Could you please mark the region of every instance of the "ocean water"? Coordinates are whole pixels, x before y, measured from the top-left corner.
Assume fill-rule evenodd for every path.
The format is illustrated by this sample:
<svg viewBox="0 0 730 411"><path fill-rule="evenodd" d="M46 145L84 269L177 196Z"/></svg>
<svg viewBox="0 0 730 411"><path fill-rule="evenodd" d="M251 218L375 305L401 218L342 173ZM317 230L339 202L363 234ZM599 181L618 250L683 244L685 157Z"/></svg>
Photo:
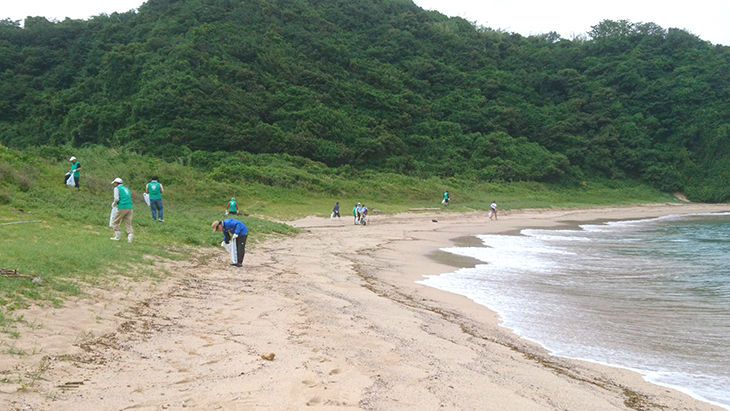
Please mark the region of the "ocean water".
<svg viewBox="0 0 730 411"><path fill-rule="evenodd" d="M451 253L474 258L484 263L450 273L428 277L419 283L464 295L499 313L503 324L523 337L540 343L555 355L623 367L641 372L647 381L681 390L695 397L730 410L730 213L667 216L653 219L587 224L568 230L525 229L518 235L478 235L485 247L459 247L442 249Z"/></svg>

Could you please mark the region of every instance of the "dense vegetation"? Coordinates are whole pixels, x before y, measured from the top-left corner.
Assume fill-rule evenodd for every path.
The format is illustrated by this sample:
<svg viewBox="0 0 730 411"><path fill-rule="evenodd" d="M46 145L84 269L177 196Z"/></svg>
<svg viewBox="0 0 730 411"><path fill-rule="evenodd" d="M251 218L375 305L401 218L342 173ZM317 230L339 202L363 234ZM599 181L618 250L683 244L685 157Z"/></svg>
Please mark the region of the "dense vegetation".
<svg viewBox="0 0 730 411"><path fill-rule="evenodd" d="M566 40L553 33L529 37L478 27L464 20L421 9L407 0L150 0L136 11L53 23L37 16L24 22L0 21L0 142L12 147L102 144L171 159L196 159L192 166L211 167L222 151L255 153L224 175L261 183L262 173L253 160L262 154L282 154L314 160L338 171L367 170L424 178L459 178L477 182L530 181L576 185L586 181L644 181L664 191L683 190L692 200L725 201L730 195L726 182L730 173L730 48L710 44L685 31L626 21L599 22L586 38Z"/></svg>

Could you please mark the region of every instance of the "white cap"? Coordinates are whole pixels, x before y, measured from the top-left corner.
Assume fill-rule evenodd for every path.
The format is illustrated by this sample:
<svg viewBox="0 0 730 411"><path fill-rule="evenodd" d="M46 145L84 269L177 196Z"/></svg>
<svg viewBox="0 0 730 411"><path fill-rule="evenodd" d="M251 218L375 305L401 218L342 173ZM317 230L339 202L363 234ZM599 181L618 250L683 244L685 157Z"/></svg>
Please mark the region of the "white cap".
<svg viewBox="0 0 730 411"><path fill-rule="evenodd" d="M69 161L73 161L77 159L76 158L75 156L71 156L69 160Z"/></svg>
<svg viewBox="0 0 730 411"><path fill-rule="evenodd" d="M111 183L112 184L116 183L123 184L123 182L121 178L118 177L114 179Z"/></svg>

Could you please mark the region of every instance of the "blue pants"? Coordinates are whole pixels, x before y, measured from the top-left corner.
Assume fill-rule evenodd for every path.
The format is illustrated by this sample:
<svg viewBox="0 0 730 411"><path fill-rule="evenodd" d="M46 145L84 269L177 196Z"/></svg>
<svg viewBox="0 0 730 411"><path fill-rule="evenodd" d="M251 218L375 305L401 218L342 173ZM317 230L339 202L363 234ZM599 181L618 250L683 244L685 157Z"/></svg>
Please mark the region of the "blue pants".
<svg viewBox="0 0 730 411"><path fill-rule="evenodd" d="M164 219L163 216L163 207L162 200L160 199L150 199L150 206L153 220L157 220L158 218L158 211L159 213L159 218L160 220Z"/></svg>

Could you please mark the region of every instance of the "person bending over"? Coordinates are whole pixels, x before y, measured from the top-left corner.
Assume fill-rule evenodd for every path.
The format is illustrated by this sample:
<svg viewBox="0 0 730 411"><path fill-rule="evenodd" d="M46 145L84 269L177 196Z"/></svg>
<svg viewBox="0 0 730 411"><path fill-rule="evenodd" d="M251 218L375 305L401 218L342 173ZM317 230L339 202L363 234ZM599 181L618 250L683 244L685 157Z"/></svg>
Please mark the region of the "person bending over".
<svg viewBox="0 0 730 411"><path fill-rule="evenodd" d="M244 223L235 219L226 219L222 221L215 221L211 224L214 232L224 232L223 244L229 244L231 240L235 240L237 255L237 262L230 264L236 267L242 267L242 263L244 259L246 242L247 241L248 229Z"/></svg>

